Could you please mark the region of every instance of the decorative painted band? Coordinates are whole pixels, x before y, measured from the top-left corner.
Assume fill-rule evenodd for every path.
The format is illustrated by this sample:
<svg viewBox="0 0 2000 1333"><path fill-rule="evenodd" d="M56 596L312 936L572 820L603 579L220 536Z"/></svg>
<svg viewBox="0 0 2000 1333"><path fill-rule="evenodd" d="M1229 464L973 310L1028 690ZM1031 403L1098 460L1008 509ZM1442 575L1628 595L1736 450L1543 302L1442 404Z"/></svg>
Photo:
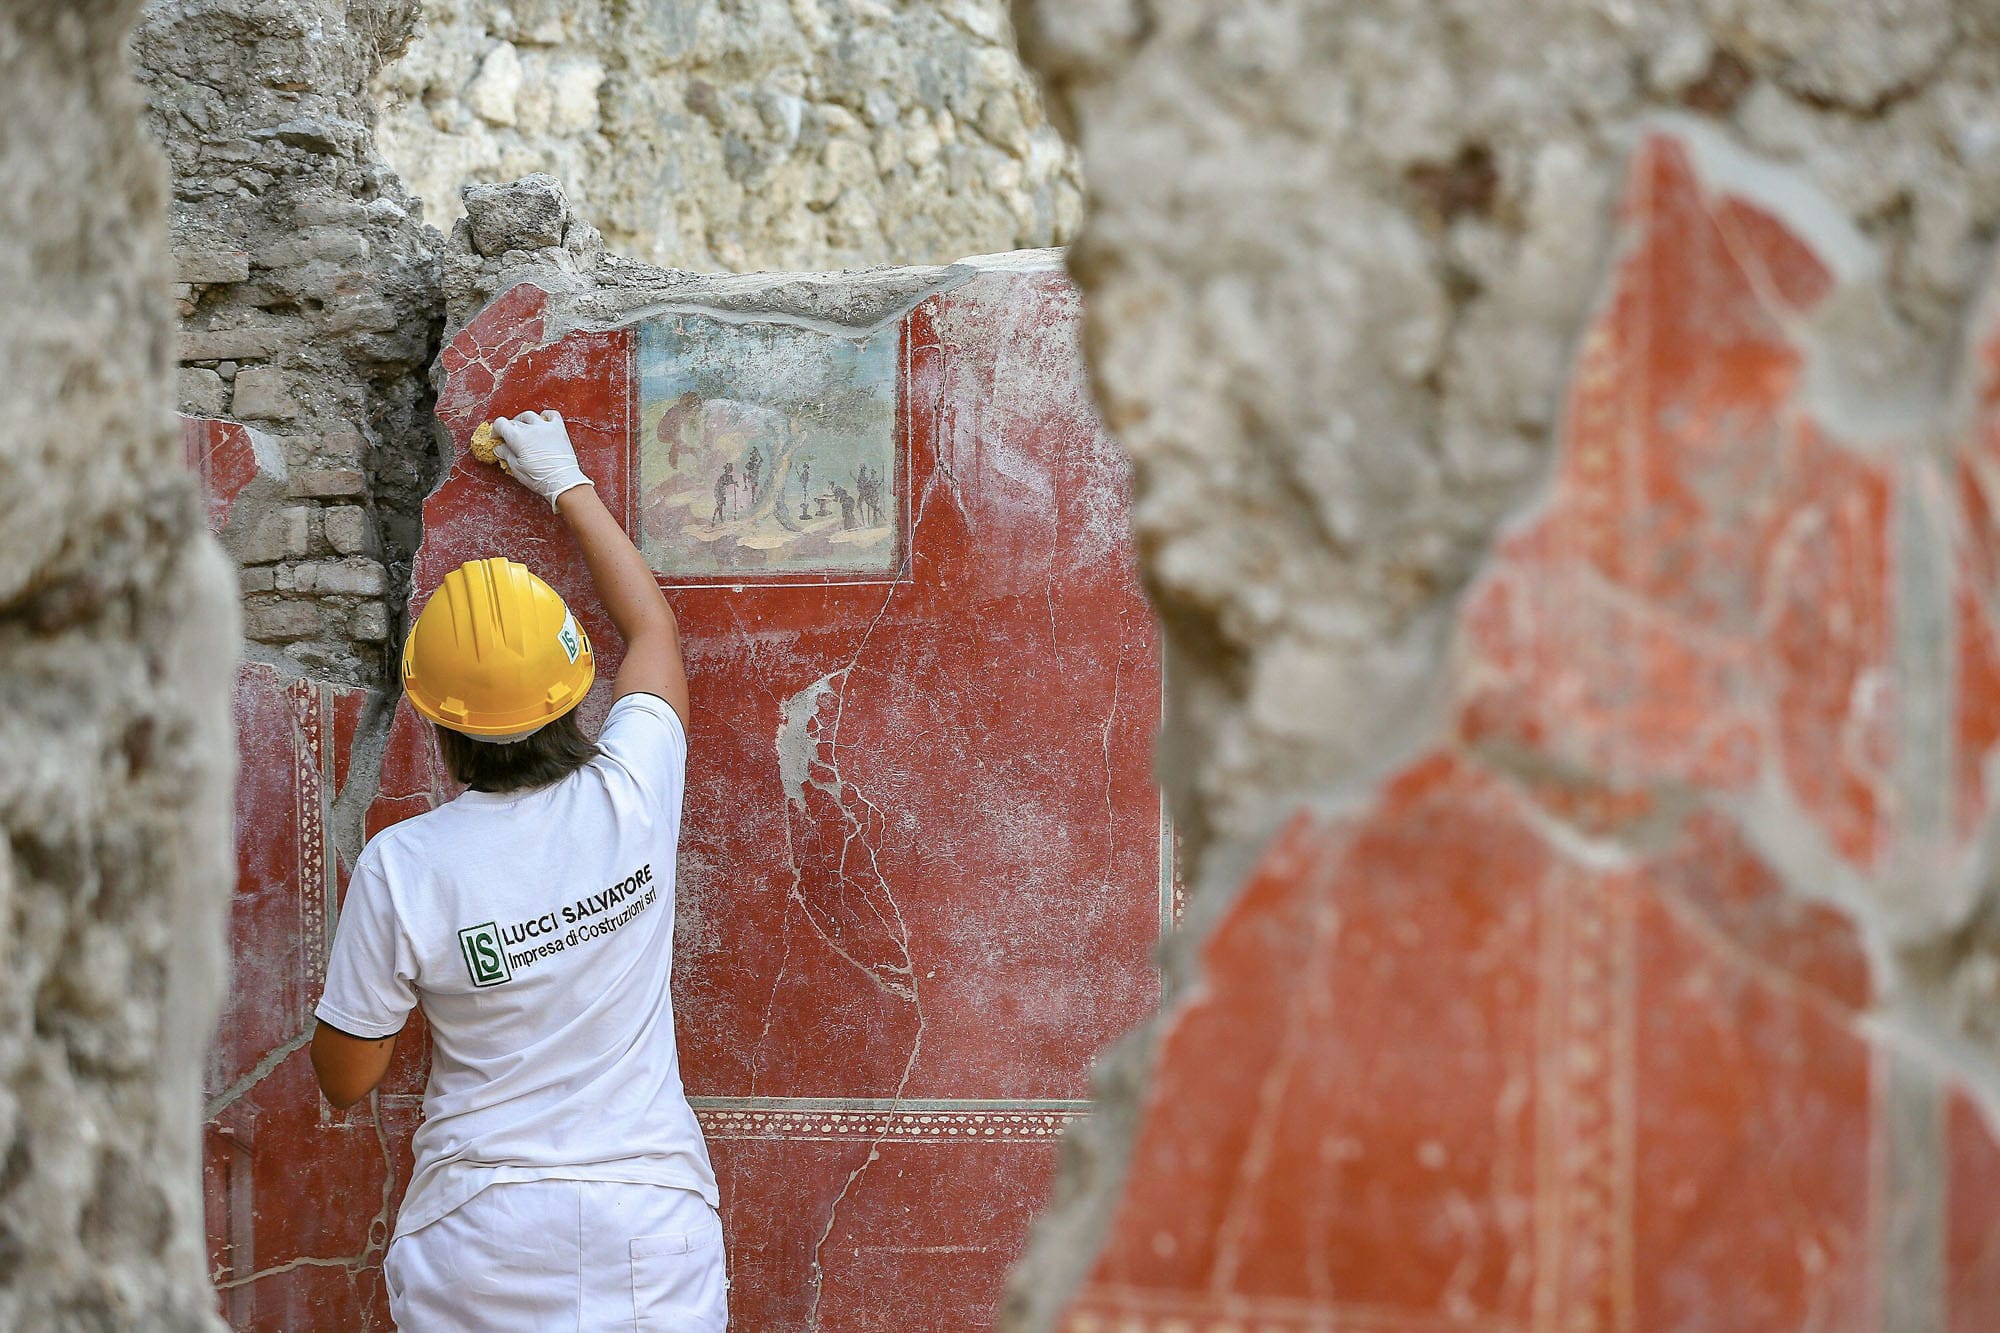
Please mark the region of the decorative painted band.
<svg viewBox="0 0 2000 1333"><path fill-rule="evenodd" d="M705 1137L710 1139L809 1141L866 1140L1021 1142L1051 1142L1090 1111L1085 1100L955 1100L898 1101L893 1099L721 1098L690 1098Z"/></svg>
<svg viewBox="0 0 2000 1333"><path fill-rule="evenodd" d="M1327 1303L1193 1292L1150 1290L1093 1283L1085 1288L1061 1325L1060 1333L1524 1333L1523 1326L1514 1320L1475 1317L1468 1321L1354 1302Z"/></svg>

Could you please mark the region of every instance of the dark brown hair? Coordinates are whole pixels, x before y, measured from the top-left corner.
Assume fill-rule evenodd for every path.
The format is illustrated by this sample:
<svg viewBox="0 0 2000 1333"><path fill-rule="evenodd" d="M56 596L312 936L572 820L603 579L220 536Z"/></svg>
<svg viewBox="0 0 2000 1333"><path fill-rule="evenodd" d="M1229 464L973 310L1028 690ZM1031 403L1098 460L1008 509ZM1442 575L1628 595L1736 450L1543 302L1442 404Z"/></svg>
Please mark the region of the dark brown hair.
<svg viewBox="0 0 2000 1333"><path fill-rule="evenodd" d="M584 766L600 752L596 742L584 734L573 710L520 741L498 744L478 741L441 726L434 726L440 753L452 778L470 789L495 793L526 791L553 784Z"/></svg>

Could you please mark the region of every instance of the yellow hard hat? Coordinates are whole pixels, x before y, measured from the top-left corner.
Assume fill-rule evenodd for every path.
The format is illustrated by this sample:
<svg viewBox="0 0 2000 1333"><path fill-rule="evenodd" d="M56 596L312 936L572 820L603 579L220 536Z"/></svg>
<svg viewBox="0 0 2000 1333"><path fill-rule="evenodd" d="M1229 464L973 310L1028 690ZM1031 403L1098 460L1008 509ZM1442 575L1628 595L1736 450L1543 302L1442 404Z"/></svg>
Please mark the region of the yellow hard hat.
<svg viewBox="0 0 2000 1333"><path fill-rule="evenodd" d="M521 739L578 706L594 680L594 658L588 638L560 596L524 565L502 558L469 561L447 575L416 621L403 650L402 673L405 691L418 713L445 727L475 738L499 742Z"/></svg>

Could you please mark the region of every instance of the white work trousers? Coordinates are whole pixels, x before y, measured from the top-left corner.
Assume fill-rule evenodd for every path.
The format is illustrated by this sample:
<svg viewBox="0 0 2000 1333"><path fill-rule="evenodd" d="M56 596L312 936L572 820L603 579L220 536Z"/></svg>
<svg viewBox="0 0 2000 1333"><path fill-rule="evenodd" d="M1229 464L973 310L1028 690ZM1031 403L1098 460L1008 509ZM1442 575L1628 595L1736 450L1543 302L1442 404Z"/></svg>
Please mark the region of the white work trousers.
<svg viewBox="0 0 2000 1333"><path fill-rule="evenodd" d="M385 1265L392 1314L401 1333L579 1333L723 1333L727 1325L726 1282L721 1223L714 1209L696 1192L664 1186L549 1179L489 1186L452 1213L391 1243Z"/></svg>

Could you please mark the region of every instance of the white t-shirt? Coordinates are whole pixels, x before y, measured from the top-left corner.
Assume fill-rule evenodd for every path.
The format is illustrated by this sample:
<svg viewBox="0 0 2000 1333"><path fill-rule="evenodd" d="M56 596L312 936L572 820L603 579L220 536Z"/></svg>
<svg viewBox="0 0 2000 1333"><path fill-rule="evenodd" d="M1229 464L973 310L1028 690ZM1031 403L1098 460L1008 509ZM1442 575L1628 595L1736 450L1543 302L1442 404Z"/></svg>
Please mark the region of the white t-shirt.
<svg viewBox="0 0 2000 1333"><path fill-rule="evenodd" d="M630 693L614 703L599 736L601 755L560 782L535 791L502 795L474 791L376 835L357 863L339 920L318 1016L342 1032L369 1039L395 1034L420 1002L431 1032L432 1058L412 1176L396 1229L400 1237L444 1216L492 1183L551 1178L660 1184L693 1190L717 1205L716 1178L680 1079L670 994L676 850L682 807L687 737L675 712L656 695Z"/></svg>

